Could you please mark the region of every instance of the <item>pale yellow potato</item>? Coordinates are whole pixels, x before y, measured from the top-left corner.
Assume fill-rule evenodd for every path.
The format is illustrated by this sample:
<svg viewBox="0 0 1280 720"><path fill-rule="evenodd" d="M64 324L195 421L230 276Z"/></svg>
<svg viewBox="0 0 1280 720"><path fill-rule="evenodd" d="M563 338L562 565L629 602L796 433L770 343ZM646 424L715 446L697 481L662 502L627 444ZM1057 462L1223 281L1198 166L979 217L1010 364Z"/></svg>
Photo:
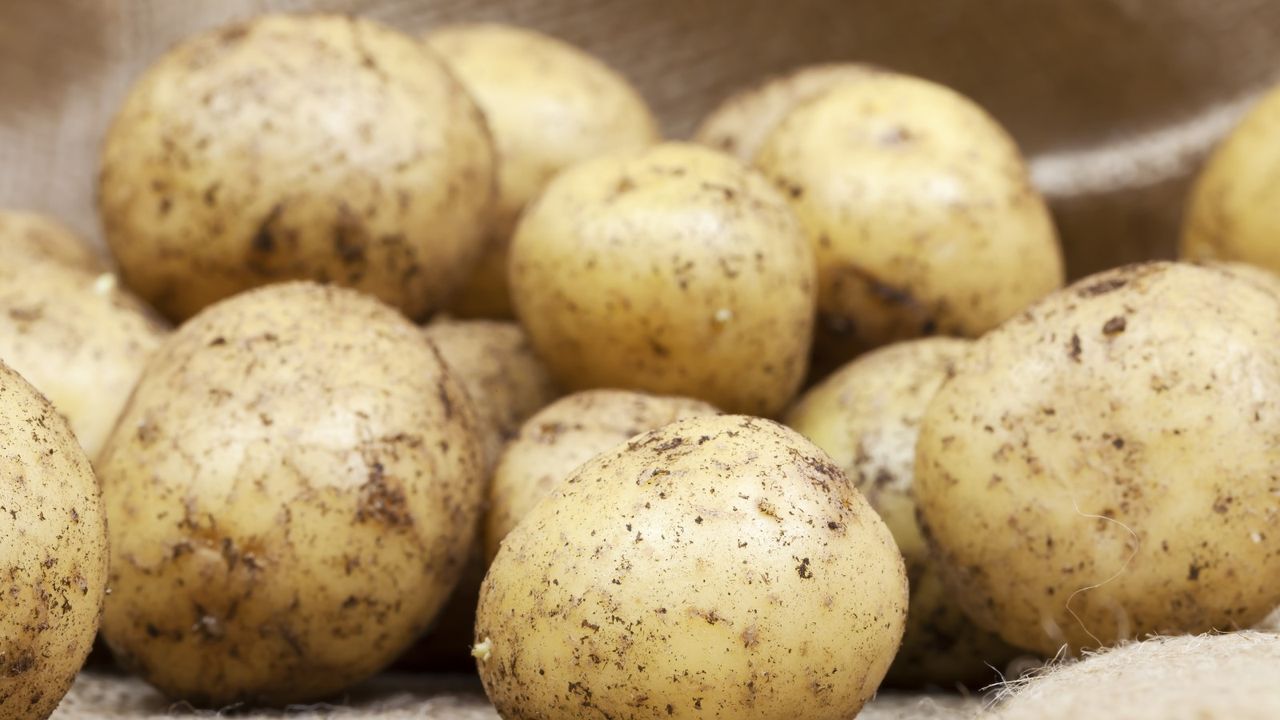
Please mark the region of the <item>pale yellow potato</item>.
<svg viewBox="0 0 1280 720"><path fill-rule="evenodd" d="M551 494L570 473L583 463L639 434L683 418L718 414L718 409L706 403L686 398L617 390L590 390L567 396L541 410L522 426L518 435L504 449L492 479L484 531L485 552L490 561L496 555L501 541L539 501Z"/></svg>
<svg viewBox="0 0 1280 720"><path fill-rule="evenodd" d="M516 436L521 424L530 416L562 395L545 366L534 352L523 329L517 323L486 320L463 321L440 317L425 328L425 335L436 347L454 375L466 389L484 429L487 460L494 464L504 445Z"/></svg>
<svg viewBox="0 0 1280 720"><path fill-rule="evenodd" d="M1213 260L1201 260L1194 263L1203 266L1220 269L1247 281L1274 294L1280 295L1280 275L1273 271L1259 266L1241 262Z"/></svg>
<svg viewBox="0 0 1280 720"><path fill-rule="evenodd" d="M61 701L88 655L97 631L107 579L107 538L102 502L91 465L66 423L38 391L0 361L0 539L0 598L0 720L38 720L48 717Z"/></svg>
<svg viewBox="0 0 1280 720"><path fill-rule="evenodd" d="M793 431L760 417L724 416L687 418L634 438L582 465L505 539L481 588L474 652L486 692L504 718L733 718L737 720L849 720L873 694L899 646L907 609L907 586L903 563L889 530L841 470L820 450Z"/></svg>
<svg viewBox="0 0 1280 720"><path fill-rule="evenodd" d="M921 521L951 593L975 622L1016 645L1053 655L1064 644L1075 651L1154 633L1190 633L1252 626L1280 603L1280 499L1275 480L1280 455L1280 300L1273 293L1226 271L1183 264L1148 263L1091 276L1051 296L978 341L928 406L918 440L915 490Z"/></svg>
<svg viewBox="0 0 1280 720"><path fill-rule="evenodd" d="M376 296L415 318L425 317L459 288L478 260L492 202L495 163L490 138L479 110L438 58L417 40L364 19L321 15L270 15L194 36L175 47L148 70L133 87L106 136L98 187L99 209L108 242L127 285L173 319L185 319L212 302L253 287L291 279L307 279L353 287Z"/></svg>
<svg viewBox="0 0 1280 720"><path fill-rule="evenodd" d="M95 460L149 359L165 338L168 330L137 300L117 286L115 275L90 273L73 266L38 260L16 265L0 264L0 358L38 388L67 420L88 456Z"/></svg>
<svg viewBox="0 0 1280 720"><path fill-rule="evenodd" d="M702 120L694 135L694 141L710 146L737 157L745 163L751 163L768 135L786 115L798 106L821 95L840 84L859 81L882 71L872 66L856 63L826 63L801 67L788 73L774 76L729 96Z"/></svg>
<svg viewBox="0 0 1280 720"><path fill-rule="evenodd" d="M907 76L884 73L841 85L790 112L767 138L756 158L756 165L788 195L817 254L819 278L817 364L836 367L860 352L892 342L931 334L978 336L1063 284L1065 270L1053 225L1044 200L1032 186L1020 152L1003 128L974 103L945 87Z"/></svg>
<svg viewBox="0 0 1280 720"><path fill-rule="evenodd" d="M535 31L505 25L488 23L446 26L428 33L424 39L436 50L478 104L488 123L497 156L497 196L490 233L480 265L450 306L461 317L512 317L506 270L510 238L521 211L561 169L604 153L644 148L661 140L657 124L643 98L623 76L592 56L567 43Z"/></svg>
<svg viewBox="0 0 1280 720"><path fill-rule="evenodd" d="M34 213L0 209L0 266L21 266L33 261L50 261L89 272L100 273L106 269L101 259L86 243L67 227L52 218Z"/></svg>
<svg viewBox="0 0 1280 720"><path fill-rule="evenodd" d="M389 664L427 627L457 582L479 520L484 474L482 438L470 399L421 330L388 306L350 290L294 282L255 290L217 304L179 328L155 356L100 457L99 469L111 529L112 573L102 632L119 661L171 697L202 705L305 703L329 697Z"/></svg>
<svg viewBox="0 0 1280 720"><path fill-rule="evenodd" d="M724 154L697 145L670 143L639 152L614 154L581 163L559 175L522 217L511 248L510 279L516 311L536 350L567 390L611 387L693 397L733 412L769 415L782 410L803 382L812 332L816 285L813 253L785 199L764 178Z"/></svg>
<svg viewBox="0 0 1280 720"><path fill-rule="evenodd" d="M1179 252L1182 259L1242 261L1280 273L1280 211L1276 208L1280 199L1280 189L1274 180L1280 164L1280 88L1263 96L1225 140L1214 151L1193 187L1186 211Z"/></svg>
<svg viewBox="0 0 1280 720"><path fill-rule="evenodd" d="M935 393L968 349L970 341L947 338L928 338L888 346L858 358L808 391L786 415L786 423L826 451L854 482L891 531L905 561L911 592L905 636L885 682L897 685L936 684L947 688L958 683L981 685L997 679L996 672L1018 653L991 633L975 627L945 590L915 517L916 507L913 491L916 442L921 418Z"/></svg>

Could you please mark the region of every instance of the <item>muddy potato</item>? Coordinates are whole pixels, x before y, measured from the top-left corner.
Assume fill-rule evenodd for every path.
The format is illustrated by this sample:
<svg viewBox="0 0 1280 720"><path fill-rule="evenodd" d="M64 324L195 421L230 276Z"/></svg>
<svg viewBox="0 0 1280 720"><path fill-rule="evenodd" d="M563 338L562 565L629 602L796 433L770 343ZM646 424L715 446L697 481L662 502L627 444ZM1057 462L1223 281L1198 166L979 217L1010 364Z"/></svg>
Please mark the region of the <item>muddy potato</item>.
<svg viewBox="0 0 1280 720"><path fill-rule="evenodd" d="M503 717L788 719L847 720L874 694L901 641L908 591L902 561L888 529L844 475L824 453L796 433L771 421L743 416L691 417L639 436L583 464L506 538L482 586L474 650L486 691Z"/></svg>
<svg viewBox="0 0 1280 720"><path fill-rule="evenodd" d="M107 134L99 179L99 208L107 240L127 284L172 319L185 319L212 302L253 287L289 279L310 279L353 287L376 296L416 319L439 307L465 279L479 257L494 188L493 151L480 111L432 52L414 39L367 20L336 16L267 16L193 36L166 54L135 84Z"/></svg>
<svg viewBox="0 0 1280 720"><path fill-rule="evenodd" d="M846 472L889 528L905 560L911 593L904 640L885 681L897 685L937 684L945 687L961 683L978 685L997 679L996 672L1018 653L991 633L975 627L946 593L916 520L913 489L915 450L920 421L932 397L968 349L970 341L946 338L930 338L893 345L863 356L844 367L807 392L786 416L787 424L817 444Z"/></svg>
<svg viewBox="0 0 1280 720"><path fill-rule="evenodd" d="M504 450L490 485L489 507L485 522L484 539L486 554L490 560L496 555L500 542L540 500L547 496L579 465L637 435L686 417L718 414L718 410L707 403L686 398L617 390L591 390L570 395L546 407L528 420Z"/></svg>
<svg viewBox="0 0 1280 720"><path fill-rule="evenodd" d="M823 367L836 367L860 352L895 341L933 334L978 336L1062 284L1065 270L1046 202L1032 186L1017 147L1002 128L977 105L947 88L909 76L881 73L846 82L789 113L769 135L756 157L756 165L788 195L817 254L819 285L816 364Z"/></svg>
<svg viewBox="0 0 1280 720"><path fill-rule="evenodd" d="M107 538L102 503L91 465L66 423L38 391L0 361L0 539L0 596L4 597L0 618L0 720L27 720L47 718L66 693L89 652L97 630L107 579Z"/></svg>
<svg viewBox="0 0 1280 720"><path fill-rule="evenodd" d="M116 287L116 278L109 274L92 274L75 267L40 260L14 265L0 263L0 358L38 388L67 420L88 456L95 459L147 363L168 332L137 299Z"/></svg>
<svg viewBox="0 0 1280 720"><path fill-rule="evenodd" d="M507 280L508 245L519 214L557 172L573 164L607 152L640 149L661 139L654 117L641 96L626 79L594 57L566 43L535 31L496 24L467 24L440 28L426 35L426 41L441 56L477 103L489 124L498 160L495 216L479 267L451 305L453 312L466 317L512 317Z"/></svg>
<svg viewBox="0 0 1280 720"><path fill-rule="evenodd" d="M470 399L418 328L387 306L351 290L292 282L252 291L215 305L179 328L155 356L101 455L99 467L111 529L112 573L103 631L119 661L170 696L202 705L302 703L330 696L390 663L432 620L457 581L478 521L483 489L483 447Z"/></svg>
<svg viewBox="0 0 1280 720"><path fill-rule="evenodd" d="M96 253L73 232L56 220L39 214L8 210L0 210L0 266L12 267L24 265L33 261L49 261L94 273L104 272L105 267Z"/></svg>
<svg viewBox="0 0 1280 720"><path fill-rule="evenodd" d="M536 349L562 384L573 390L614 387L699 398L729 411L768 415L779 412L796 392L804 376L812 331L815 290L813 253L785 200L765 179L726 155L695 145L670 143L640 152L615 154L584 162L562 173L524 214L513 241L510 269L514 306Z"/></svg>
<svg viewBox="0 0 1280 720"><path fill-rule="evenodd" d="M790 111L804 103L847 81L857 81L881 71L871 66L855 63L827 63L801 67L791 72L773 77L726 98L701 122L694 135L695 141L718 149L735 156L747 164L752 162L765 138Z"/></svg>
<svg viewBox="0 0 1280 720"><path fill-rule="evenodd" d="M1075 649L1109 645L1128 637L1250 627L1280 603L1280 501L1275 482L1280 446L1280 299L1266 290L1221 269L1152 262L1095 275L1053 295L979 340L927 408L919 436L915 486L921 520L951 592L975 622L1013 644L1051 654L1065 644Z"/></svg>

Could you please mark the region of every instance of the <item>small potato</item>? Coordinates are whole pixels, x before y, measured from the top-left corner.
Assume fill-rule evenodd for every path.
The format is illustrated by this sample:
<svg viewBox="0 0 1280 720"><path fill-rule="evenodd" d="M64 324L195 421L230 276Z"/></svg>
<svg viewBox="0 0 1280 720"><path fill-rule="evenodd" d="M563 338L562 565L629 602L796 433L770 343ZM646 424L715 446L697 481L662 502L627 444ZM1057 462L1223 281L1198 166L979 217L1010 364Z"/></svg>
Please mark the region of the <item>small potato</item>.
<svg viewBox="0 0 1280 720"><path fill-rule="evenodd" d="M533 343L559 381L569 389L615 387L699 398L729 411L768 415L783 409L803 381L812 331L815 296L814 257L800 226L783 197L761 176L725 155L696 145L669 143L641 152L609 155L577 165L558 176L522 217L511 249L511 281L515 308Z"/></svg>
<svg viewBox="0 0 1280 720"><path fill-rule="evenodd" d="M100 257L72 231L53 219L39 214L4 210L0 210L0 267L19 267L34 261L49 261L93 273L101 273L106 269Z"/></svg>
<svg viewBox="0 0 1280 720"><path fill-rule="evenodd" d="M494 152L480 111L435 55L415 39L364 19L319 15L270 15L194 36L167 53L134 86L106 136L99 179L99 208L107 239L127 285L174 320L186 319L208 304L250 288L293 278L346 285L370 293L417 319L438 308L464 282L480 255L494 187Z"/></svg>
<svg viewBox="0 0 1280 720"><path fill-rule="evenodd" d="M350 290L293 282L259 289L217 304L179 328L155 356L103 452L99 467L111 529L111 588L103 623L104 637L121 663L173 698L215 707L241 702L279 705L323 699L371 675L397 657L429 624L457 582L477 525L483 493L483 447L470 399L420 329L380 302Z"/></svg>
<svg viewBox="0 0 1280 720"><path fill-rule="evenodd" d="M521 425L527 418L559 397L560 393L544 365L533 351L523 330L515 323L483 320L469 321L438 319L425 328L426 337L432 341L456 378L460 381L471 398L485 432L488 462L495 463L503 445L515 437Z"/></svg>
<svg viewBox="0 0 1280 720"><path fill-rule="evenodd" d="M89 462L66 423L41 394L4 363L0 365L0 570L0 720L38 720L49 717L69 688L93 645L106 587L108 558L105 519L96 479Z"/></svg>
<svg viewBox="0 0 1280 720"><path fill-rule="evenodd" d="M607 152L641 149L660 141L656 120L640 95L626 79L595 58L570 45L534 31L496 24L468 24L444 27L427 34L426 41L443 59L475 100L488 122L498 159L498 188L494 219L484 254L474 275L451 304L453 312L463 317L512 317L507 280L508 246L520 212L562 168Z"/></svg>
<svg viewBox="0 0 1280 720"><path fill-rule="evenodd" d="M848 720L874 694L901 640L907 605L907 584L902 561L888 529L845 476L824 453L796 433L771 421L743 416L691 417L638 436L582 465L506 538L481 588L474 650L485 690L503 718L733 718L737 720Z"/></svg>
<svg viewBox="0 0 1280 720"><path fill-rule="evenodd" d="M548 406L527 421L516 438L505 448L493 477L484 534L485 551L490 561L496 555L501 541L539 501L550 494L579 465L637 435L683 418L719 414L717 409L703 402L679 397L654 396L645 393L613 390L593 390L568 396Z"/></svg>
<svg viewBox="0 0 1280 720"><path fill-rule="evenodd" d="M819 279L817 364L825 368L836 367L861 352L887 343L933 334L978 336L1063 284L1064 268L1053 225L1044 200L1032 186L1020 152L1003 129L977 105L947 88L912 77L883 73L844 83L789 113L768 137L756 157L756 165L788 195L817 254Z"/></svg>
<svg viewBox="0 0 1280 720"><path fill-rule="evenodd" d="M975 627L946 592L917 523L913 484L916 442L920 422L932 397L969 348L969 340L932 338L893 345L870 353L845 366L805 394L787 416L786 423L821 447L849 476L890 529L905 560L911 594L904 640L885 681L897 685L937 684L945 687L960 683L977 685L996 680L996 672L1018 653L992 634Z"/></svg>
<svg viewBox="0 0 1280 720"><path fill-rule="evenodd" d="M36 260L18 264L0 264L0 357L40 390L66 418L89 458L96 459L146 364L166 336L167 331L139 301L116 287L116 277L108 274L93 275L74 266Z"/></svg>
<svg viewBox="0 0 1280 720"><path fill-rule="evenodd" d="M976 342L931 402L919 431L915 487L920 519L950 591L977 625L997 632L1009 643L1046 653L1102 646L1153 633L1189 633L1252 626L1280 603L1280 499L1275 481L1280 452L1280 297L1223 269L1151 262L1095 275L1049 297Z"/></svg>
<svg viewBox="0 0 1280 720"><path fill-rule="evenodd" d="M784 117L795 108L845 82L858 81L881 71L871 66L857 63L828 63L802 67L789 73L773 77L726 98L703 120L694 135L694 140L735 156L746 163L751 163L765 139Z"/></svg>
<svg viewBox="0 0 1280 720"><path fill-rule="evenodd" d="M1179 254L1182 259L1243 261L1280 273L1280 188L1275 184L1276 172L1280 165L1280 87L1264 96L1214 152L1193 187L1186 213Z"/></svg>

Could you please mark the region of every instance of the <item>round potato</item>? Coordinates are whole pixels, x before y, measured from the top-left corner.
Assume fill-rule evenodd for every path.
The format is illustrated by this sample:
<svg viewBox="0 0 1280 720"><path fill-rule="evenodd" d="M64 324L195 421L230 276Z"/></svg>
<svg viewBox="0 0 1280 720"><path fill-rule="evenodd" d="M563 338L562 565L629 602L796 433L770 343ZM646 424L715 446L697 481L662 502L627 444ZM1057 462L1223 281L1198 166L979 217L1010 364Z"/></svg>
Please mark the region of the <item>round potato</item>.
<svg viewBox="0 0 1280 720"><path fill-rule="evenodd" d="M566 477L581 464L637 435L683 418L718 414L718 409L701 401L618 390L593 390L570 395L548 406L528 420L513 441L506 446L493 477L484 534L486 554L492 561L502 540L540 500L552 493Z"/></svg>
<svg viewBox="0 0 1280 720"><path fill-rule="evenodd" d="M559 381L570 390L613 387L695 397L730 411L766 415L780 411L797 391L804 377L812 331L816 285L813 253L785 199L763 178L726 155L695 145L670 143L640 152L615 154L582 163L560 174L523 216L513 241L510 272L515 308L534 345Z"/></svg>
<svg viewBox="0 0 1280 720"><path fill-rule="evenodd" d="M117 288L115 276L108 274L93 275L74 266L35 261L23 264L0 264L0 358L38 388L66 418L89 458L95 459L147 363L166 335L166 330L139 301Z"/></svg>
<svg viewBox="0 0 1280 720"><path fill-rule="evenodd" d="M386 305L350 290L291 282L256 290L215 305L179 328L155 356L104 450L99 467L111 529L112 592L106 605L103 634L119 661L170 696L210 707L242 702L278 705L322 699L376 672L392 660L427 627L457 581L478 523L484 478L482 441L468 396L419 329Z"/></svg>
<svg viewBox="0 0 1280 720"><path fill-rule="evenodd" d="M825 370L839 365L863 351L896 341L934 334L978 336L1063 284L1064 267L1053 224L1043 199L1032 186L1020 152L1002 128L977 105L947 88L912 77L883 73L844 83L789 113L768 137L756 157L756 165L788 195L817 254L819 287L816 364Z"/></svg>
<svg viewBox="0 0 1280 720"><path fill-rule="evenodd" d="M6 365L0 362L0 539L0 596L4 597L0 620L0 720L27 720L47 718L58 705L87 657L96 633L106 586L108 557L105 519L97 483L88 460L67 425L40 393Z"/></svg>
<svg viewBox="0 0 1280 720"><path fill-rule="evenodd" d="M507 280L508 246L519 214L560 169L607 152L641 149L660 140L657 124L643 99L627 80L591 55L556 39L530 30L496 24L469 24L443 27L427 34L426 41L446 62L482 110L491 131L498 160L498 188L494 219L486 248L476 272L451 305L454 312L464 317L512 317Z"/></svg>
<svg viewBox="0 0 1280 720"><path fill-rule="evenodd" d="M712 717L757 720L793 719L800 708L807 720L845 720L854 716L879 685L901 640L907 605L907 585L902 561L888 529L840 470L820 450L793 431L767 420L740 415L687 418L634 438L579 467L506 538L481 588L474 650L487 694L503 717L618 718Z"/></svg>
<svg viewBox="0 0 1280 720"><path fill-rule="evenodd" d="M1183 259L1243 261L1280 273L1280 212L1275 208L1280 198L1274 179L1280 158L1280 87L1265 95L1214 152L1193 187L1186 213L1179 254Z"/></svg>
<svg viewBox="0 0 1280 720"><path fill-rule="evenodd" d="M892 532L905 561L911 592L905 636L885 682L897 685L939 684L979 684L996 679L996 672L1018 653L995 636L974 626L944 589L916 520L916 505L912 489L916 443L920 422L931 399L969 347L969 340L930 338L890 346L868 354L842 368L805 394L788 414L785 422L826 451L856 485Z"/></svg>
<svg viewBox="0 0 1280 720"><path fill-rule="evenodd" d="M695 133L694 140L735 156L746 163L751 163L767 136L791 110L843 83L855 82L883 71L872 66L855 63L827 63L802 67L791 72L769 78L759 84L736 93L723 100L700 124Z"/></svg>
<svg viewBox="0 0 1280 720"><path fill-rule="evenodd" d="M253 287L289 279L308 279L353 287L377 296L416 319L441 306L468 276L480 254L493 195L493 149L480 111L433 53L412 38L368 21L345 16L269 16L197 35L169 51L134 86L106 136L99 182L99 207L107 239L128 285L174 320L187 318L208 304Z"/></svg>
<svg viewBox="0 0 1280 720"><path fill-rule="evenodd" d="M1013 644L1051 654L1065 644L1074 650L1109 645L1128 637L1252 626L1280 603L1280 501L1275 478L1280 450L1280 298L1227 271L1182 264L1150 263L1097 274L1053 295L978 341L928 407L919 433L915 486L920 518L950 590L973 620Z"/></svg>
<svg viewBox="0 0 1280 720"><path fill-rule="evenodd" d="M24 266L33 261L49 261L94 273L106 271L101 258L71 230L51 218L38 214L6 210L0 210L0 266L7 267Z"/></svg>

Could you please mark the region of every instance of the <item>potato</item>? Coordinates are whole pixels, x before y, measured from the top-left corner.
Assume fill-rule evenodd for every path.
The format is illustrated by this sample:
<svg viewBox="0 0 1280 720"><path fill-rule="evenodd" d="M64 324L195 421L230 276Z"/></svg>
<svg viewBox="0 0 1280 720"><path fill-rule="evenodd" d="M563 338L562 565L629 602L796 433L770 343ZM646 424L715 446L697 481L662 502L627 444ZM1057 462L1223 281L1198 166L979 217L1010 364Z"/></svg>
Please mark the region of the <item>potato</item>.
<svg viewBox="0 0 1280 720"><path fill-rule="evenodd" d="M7 267L23 266L33 261L50 261L94 273L105 272L105 267L97 254L72 231L52 218L33 213L5 210L0 210L0 266Z"/></svg>
<svg viewBox="0 0 1280 720"><path fill-rule="evenodd" d="M0 620L0 720L26 720L49 717L71 685L92 646L101 612L107 577L107 539L102 503L90 463L64 420L36 390L5 364L0 363L0 539L0 596L4 597Z"/></svg>
<svg viewBox="0 0 1280 720"><path fill-rule="evenodd" d="M519 214L557 172L571 165L603 153L639 149L655 143L661 138L654 117L641 96L626 79L595 58L570 45L534 31L496 24L469 24L443 27L428 34L425 41L441 56L479 105L491 130L498 159L496 217L478 269L452 304L453 312L464 317L512 317L507 281L508 245Z"/></svg>
<svg viewBox="0 0 1280 720"><path fill-rule="evenodd" d="M1265 95L1214 152L1194 184L1186 211L1179 252L1181 258L1192 260L1212 259L1242 261L1280 272L1280 245L1274 241L1280 230L1280 213L1275 208L1280 196L1277 192L1274 178L1280 159L1280 88Z"/></svg>
<svg viewBox="0 0 1280 720"><path fill-rule="evenodd" d="M162 343L167 331L138 300L117 288L113 274L93 275L75 266L41 261L0 265L0 358L40 390L66 418L89 458L96 458L150 357Z"/></svg>
<svg viewBox="0 0 1280 720"><path fill-rule="evenodd" d="M1274 294L1280 296L1280 275L1274 272L1258 266L1239 262L1208 260L1195 262L1195 264L1219 269L1234 275Z"/></svg>
<svg viewBox="0 0 1280 720"><path fill-rule="evenodd" d="M640 152L613 154L582 163L560 174L522 217L511 248L511 284L515 309L535 348L566 389L613 387L695 397L730 411L767 415L780 411L797 391L804 375L812 330L815 294L813 253L786 202L765 180L726 155L694 145L671 143Z"/></svg>
<svg viewBox="0 0 1280 720"><path fill-rule="evenodd" d="M994 635L975 627L946 593L915 518L916 505L912 489L916 441L920 422L931 399L971 344L961 339L930 338L889 346L855 360L806 393L787 415L786 423L826 451L856 485L890 529L905 561L911 592L905 638L885 681L897 685L937 684L946 687L958 683L978 685L995 679L995 673L1017 654Z"/></svg>
<svg viewBox="0 0 1280 720"><path fill-rule="evenodd" d="M1063 284L1063 261L1046 203L1033 187L1018 149L1002 128L977 105L948 89L917 78L884 73L845 83L789 113L764 142L755 164L787 193L817 254L819 281L817 363L824 368L836 367L860 352L896 341L934 334L978 336Z"/></svg>
<svg viewBox="0 0 1280 720"><path fill-rule="evenodd" d="M376 296L415 318L424 317L461 285L479 257L493 194L494 155L481 113L435 55L412 38L365 20L339 16L273 15L197 35L169 51L134 86L106 136L99 183L99 207L107 239L127 284L173 319L185 319L212 302L253 287L289 279L309 279L353 287Z"/></svg>
<svg viewBox="0 0 1280 720"><path fill-rule="evenodd" d="M425 335L436 347L453 374L461 383L471 398L484 431L488 463L495 464L503 446L515 437L522 423L530 416L559 397L560 393L545 366L533 351L522 328L515 323L483 320L459 321L440 317L425 328Z"/></svg>
<svg viewBox="0 0 1280 720"><path fill-rule="evenodd" d="M855 63L827 63L801 67L788 73L772 77L756 85L736 93L723 100L700 124L695 133L694 140L735 156L746 163L751 163L766 137L790 111L845 82L858 81L881 71L871 66Z"/></svg>
<svg viewBox="0 0 1280 720"><path fill-rule="evenodd" d="M697 400L617 390L592 390L570 395L548 406L528 420L502 454L489 491L489 507L485 522L484 539L486 555L492 561L501 541L539 501L550 494L579 465L639 434L683 418L718 414L717 408Z"/></svg>
<svg viewBox="0 0 1280 720"><path fill-rule="evenodd" d="M837 466L825 454L794 432L767 420L741 416L690 417L639 436L583 464L506 538L482 586L474 648L485 690L504 718L701 718L847 720L874 694L901 640L907 605L906 576L890 532Z"/></svg>
<svg viewBox="0 0 1280 720"><path fill-rule="evenodd" d="M390 308L351 290L292 282L260 289L217 304L179 328L155 356L104 450L99 467L111 529L112 571L103 631L120 662L170 696L208 707L245 703L285 704L323 699L376 672L395 658L432 620L457 581L478 521L484 472L478 422L465 391L418 328Z"/></svg>
<svg viewBox="0 0 1280 720"><path fill-rule="evenodd" d="M1052 654L1065 644L1075 651L1154 633L1187 633L1252 626L1280 603L1280 500L1275 477L1280 448L1273 440L1280 431L1280 298L1226 270L1152 262L1097 274L1053 295L981 339L933 399L922 421L917 451L916 495L921 521L951 593L978 625L995 631L1012 644Z"/></svg>

